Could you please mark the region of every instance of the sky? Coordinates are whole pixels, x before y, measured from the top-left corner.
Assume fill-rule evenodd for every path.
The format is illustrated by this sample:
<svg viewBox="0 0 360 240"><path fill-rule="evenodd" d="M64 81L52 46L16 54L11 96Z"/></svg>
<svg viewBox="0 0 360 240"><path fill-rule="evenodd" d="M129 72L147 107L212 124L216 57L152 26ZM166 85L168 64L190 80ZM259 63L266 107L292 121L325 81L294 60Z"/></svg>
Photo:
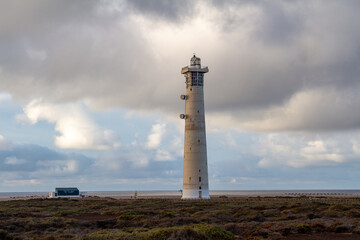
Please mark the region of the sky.
<svg viewBox="0 0 360 240"><path fill-rule="evenodd" d="M204 81L209 177L209 190L334 189L360 189L360 25L360 2L356 0L315 0L311 1L249 0L240 1L232 0L51 0L0 0L0 192L33 191L50 191L59 186L77 186L81 191L162 190L178 190L182 188L184 121L179 118L185 107L179 96L185 92L184 78L180 73L181 68L188 65L194 52L209 69Z"/></svg>

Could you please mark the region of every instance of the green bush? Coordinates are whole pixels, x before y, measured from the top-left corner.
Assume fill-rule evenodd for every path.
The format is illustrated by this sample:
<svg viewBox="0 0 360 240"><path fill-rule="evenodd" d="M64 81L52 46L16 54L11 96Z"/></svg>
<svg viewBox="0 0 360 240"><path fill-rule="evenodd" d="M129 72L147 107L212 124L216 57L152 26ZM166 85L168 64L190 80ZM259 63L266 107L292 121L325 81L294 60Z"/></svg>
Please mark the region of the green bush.
<svg viewBox="0 0 360 240"><path fill-rule="evenodd" d="M131 234L126 232L120 231L102 230L100 231L95 232L88 234L85 238L84 236L84 240L95 240L112 239L126 239L131 236Z"/></svg>
<svg viewBox="0 0 360 240"><path fill-rule="evenodd" d="M144 215L136 211L128 211L130 212L126 212L122 214L119 218L119 219L124 220L130 221L134 220L138 220L145 217L144 216Z"/></svg>
<svg viewBox="0 0 360 240"><path fill-rule="evenodd" d="M328 209L331 211L337 211L341 212L349 210L350 208L349 206L345 206L342 204L337 204L330 206Z"/></svg>
<svg viewBox="0 0 360 240"><path fill-rule="evenodd" d="M174 211L163 211L159 213L159 217L161 218L166 217L175 217L176 214L178 214Z"/></svg>
<svg viewBox="0 0 360 240"><path fill-rule="evenodd" d="M148 231L143 230L141 231L134 231L131 233L120 231L110 230L106 231L104 230L95 232L87 235L84 239L88 240L113 239L144 239L155 240L178 239L197 239L201 240L203 239L226 240L230 240L234 239L234 235L230 232L218 227L205 224L199 224L201 225L183 226L179 227L157 228L152 229Z"/></svg>
<svg viewBox="0 0 360 240"><path fill-rule="evenodd" d="M221 228L217 226L213 226L206 224L201 224L199 225L194 225L193 228L197 231L204 234L205 235L209 238L212 239L220 239L225 240L229 239L234 239L234 234Z"/></svg>

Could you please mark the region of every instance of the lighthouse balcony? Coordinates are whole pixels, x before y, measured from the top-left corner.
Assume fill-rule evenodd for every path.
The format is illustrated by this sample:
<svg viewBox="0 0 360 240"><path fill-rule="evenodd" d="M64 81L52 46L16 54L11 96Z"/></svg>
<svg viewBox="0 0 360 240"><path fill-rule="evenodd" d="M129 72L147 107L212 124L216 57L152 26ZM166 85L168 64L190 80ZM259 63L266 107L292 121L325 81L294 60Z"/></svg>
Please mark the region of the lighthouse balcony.
<svg viewBox="0 0 360 240"><path fill-rule="evenodd" d="M209 67L200 68L185 66L187 67L183 67L181 71L181 74L184 74L188 72L198 72L207 73L209 71L208 68Z"/></svg>

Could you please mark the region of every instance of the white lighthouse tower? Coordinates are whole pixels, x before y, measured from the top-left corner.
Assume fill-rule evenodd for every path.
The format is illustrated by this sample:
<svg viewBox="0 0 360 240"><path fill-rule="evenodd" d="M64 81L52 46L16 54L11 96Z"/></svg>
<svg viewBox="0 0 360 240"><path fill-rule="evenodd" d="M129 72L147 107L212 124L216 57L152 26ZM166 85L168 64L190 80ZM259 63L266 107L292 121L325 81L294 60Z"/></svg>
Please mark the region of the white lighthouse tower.
<svg viewBox="0 0 360 240"><path fill-rule="evenodd" d="M205 123L204 100L203 88L204 82L204 73L208 73L208 67L201 68L201 60L194 55L191 59L190 66L182 68L181 73L186 77L186 95L181 95L181 99L185 101L185 114L181 114L180 118L185 119L185 130L184 153L183 184L183 190L182 199L209 199L208 175L207 158L206 135Z"/></svg>

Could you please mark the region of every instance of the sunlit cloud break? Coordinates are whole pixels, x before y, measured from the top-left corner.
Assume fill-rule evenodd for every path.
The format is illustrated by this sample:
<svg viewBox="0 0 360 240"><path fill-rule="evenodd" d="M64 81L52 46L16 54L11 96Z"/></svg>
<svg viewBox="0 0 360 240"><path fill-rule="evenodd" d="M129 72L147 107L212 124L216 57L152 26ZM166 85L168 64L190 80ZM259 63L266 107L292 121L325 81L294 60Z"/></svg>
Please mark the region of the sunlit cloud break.
<svg viewBox="0 0 360 240"><path fill-rule="evenodd" d="M24 114L17 117L18 120L23 121L27 121L35 125L39 120L44 120L55 124L55 129L60 135L55 137L55 145L60 148L85 149L97 149L102 150L111 148L119 145L113 132L109 130L101 130L86 114L81 104L52 104L43 102L40 98L32 101L24 107Z"/></svg>

